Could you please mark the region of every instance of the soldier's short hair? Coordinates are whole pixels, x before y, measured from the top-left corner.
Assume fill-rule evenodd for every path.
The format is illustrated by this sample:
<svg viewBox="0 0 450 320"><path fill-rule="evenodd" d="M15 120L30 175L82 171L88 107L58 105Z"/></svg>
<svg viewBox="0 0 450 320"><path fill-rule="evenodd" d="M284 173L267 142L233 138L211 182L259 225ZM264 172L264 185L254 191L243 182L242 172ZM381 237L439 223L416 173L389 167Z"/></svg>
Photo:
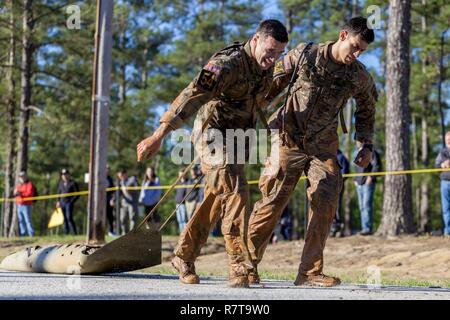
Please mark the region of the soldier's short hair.
<svg viewBox="0 0 450 320"><path fill-rule="evenodd" d="M363 40L369 44L373 42L375 37L373 29L369 28L368 25L367 19L363 17L354 17L349 20L342 28L342 30L346 30L349 34L353 35L357 35L359 34Z"/></svg>
<svg viewBox="0 0 450 320"><path fill-rule="evenodd" d="M256 32L257 33L264 37L270 36L276 40L277 41L284 43L288 42L288 35L286 27L279 21L274 19L268 19L261 22Z"/></svg>

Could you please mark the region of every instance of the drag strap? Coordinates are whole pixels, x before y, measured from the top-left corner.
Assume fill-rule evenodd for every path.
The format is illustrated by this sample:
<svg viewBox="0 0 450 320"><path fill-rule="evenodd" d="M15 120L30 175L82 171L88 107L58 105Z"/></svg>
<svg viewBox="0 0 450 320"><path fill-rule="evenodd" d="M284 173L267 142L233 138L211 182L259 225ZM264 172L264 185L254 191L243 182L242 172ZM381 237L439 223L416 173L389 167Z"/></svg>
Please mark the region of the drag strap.
<svg viewBox="0 0 450 320"><path fill-rule="evenodd" d="M343 112L344 107L346 102L343 102L345 103L341 106L339 114L340 117L341 127L344 134L348 134L348 131L346 126L345 119Z"/></svg>
<svg viewBox="0 0 450 320"><path fill-rule="evenodd" d="M310 49L313 44L313 42L309 42L302 51L297 62L291 77L286 94L284 104L283 102L282 108L284 108L283 112L282 113L282 131L284 131L284 122L285 110L290 93L292 87L296 80L296 77L298 72L299 66L302 61L304 57L306 52Z"/></svg>

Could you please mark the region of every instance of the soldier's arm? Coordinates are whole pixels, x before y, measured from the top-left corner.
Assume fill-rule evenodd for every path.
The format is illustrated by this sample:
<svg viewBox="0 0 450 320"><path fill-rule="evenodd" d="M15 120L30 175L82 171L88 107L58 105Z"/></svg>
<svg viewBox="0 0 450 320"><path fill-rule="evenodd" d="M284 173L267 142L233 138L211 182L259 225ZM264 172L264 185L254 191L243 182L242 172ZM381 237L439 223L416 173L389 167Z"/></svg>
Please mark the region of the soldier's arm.
<svg viewBox="0 0 450 320"><path fill-rule="evenodd" d="M163 115L160 120L160 126L153 135L148 138L141 141L137 147L137 157L139 161L145 158L149 158L159 150L163 138L173 130L180 128L183 123L190 117L199 110L201 106L220 94L233 81L232 72L229 65L226 62L217 60L210 60L193 81L178 96L172 103L168 110Z"/></svg>
<svg viewBox="0 0 450 320"><path fill-rule="evenodd" d="M365 144L373 144L373 139L375 115L375 108L378 95L373 79L361 64L357 81L360 85L357 92L354 96L356 101L355 120L355 140ZM362 168L366 168L369 164L372 158L372 151L368 148L362 148L358 153L355 159L354 163Z"/></svg>
<svg viewBox="0 0 450 320"><path fill-rule="evenodd" d="M378 96L374 81L368 72L364 70L361 75L362 85L358 93L354 96L356 103L356 109L354 114L355 120L355 134L354 139L363 143L371 144L373 143L373 139L375 116L375 109Z"/></svg>
<svg viewBox="0 0 450 320"><path fill-rule="evenodd" d="M194 80L190 83L188 87L184 89L172 103L168 110L163 115L160 120L160 124L166 124L173 130L180 128L183 123L200 109L200 107L222 92L230 81L230 74L231 74L229 66L225 66L223 62L219 61L210 61L201 71Z"/></svg>
<svg viewBox="0 0 450 320"><path fill-rule="evenodd" d="M265 98L267 106L270 102L272 106L275 105L282 101L283 98L286 93L285 91L290 81L296 65L299 59L302 52L306 45L305 43L301 43L295 48L291 50L285 55L279 58L274 67L273 81L270 89L268 93Z"/></svg>

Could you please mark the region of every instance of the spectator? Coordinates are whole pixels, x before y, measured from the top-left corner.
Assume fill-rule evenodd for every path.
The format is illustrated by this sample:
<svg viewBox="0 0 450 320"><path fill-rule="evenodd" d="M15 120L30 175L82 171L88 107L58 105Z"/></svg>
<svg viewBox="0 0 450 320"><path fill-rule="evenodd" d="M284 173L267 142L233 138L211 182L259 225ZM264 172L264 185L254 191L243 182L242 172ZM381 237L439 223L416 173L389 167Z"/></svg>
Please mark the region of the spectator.
<svg viewBox="0 0 450 320"><path fill-rule="evenodd" d="M176 191L176 203L177 207L176 214L180 235L184 229L188 220L187 217L186 208L184 198L185 197L187 193L187 189L185 188L177 188ZM181 177L179 184L184 185L188 183L188 179L184 178L186 177ZM178 174L180 176L182 176L184 170L180 170Z"/></svg>
<svg viewBox="0 0 450 320"><path fill-rule="evenodd" d="M441 185L441 195L442 211L444 226L443 234L446 236L450 236L450 171L444 171L440 173ZM436 159L435 164L436 168L442 168L446 169L450 168L450 131L445 134L445 147L440 151Z"/></svg>
<svg viewBox="0 0 450 320"><path fill-rule="evenodd" d="M221 226L222 226L221 220L218 220L215 225L210 234L213 237L218 237L222 236L221 230Z"/></svg>
<svg viewBox="0 0 450 320"><path fill-rule="evenodd" d="M287 204L283 211L279 221L272 234L270 239L270 243L274 244L278 242L281 238L286 241L291 241L292 239L292 217L291 212L288 206Z"/></svg>
<svg viewBox="0 0 450 320"><path fill-rule="evenodd" d="M292 239L292 215L290 210L288 206L286 206L281 216L280 221L279 223L281 227L280 230L281 235L285 241L291 241Z"/></svg>
<svg viewBox="0 0 450 320"><path fill-rule="evenodd" d="M146 187L156 187L160 186L160 181L156 174L154 167L147 167L146 172L139 198L139 203L144 206L144 215L149 214L153 209L160 199L161 195L161 189L146 189ZM160 217L156 210L149 221L159 225L160 219L161 221Z"/></svg>
<svg viewBox="0 0 450 320"><path fill-rule="evenodd" d="M107 191L106 196L106 212L109 228L108 236L113 236L113 237L117 235L115 234L114 229L114 215L115 195L115 191ZM115 187L113 179L110 175L110 168L108 164L107 166L107 188L111 188Z"/></svg>
<svg viewBox="0 0 450 320"><path fill-rule="evenodd" d="M187 220L188 218L188 222L194 213L197 207L200 203L201 203L203 195L202 197L203 192L202 192L201 188L195 188L191 193L191 188L187 188L186 192L188 193L190 192L189 196L186 199L185 206L186 204ZM191 176L192 177L188 180L188 184L193 185L200 181L201 181L202 175L201 177L200 171L198 167L193 167L190 172Z"/></svg>
<svg viewBox="0 0 450 320"><path fill-rule="evenodd" d="M77 230L76 225L73 218L73 211L75 202L79 199L79 194L74 196L67 196L59 197L56 206L61 208L63 212L64 216L64 233L67 234L72 233L75 235L77 234ZM61 175L57 193L62 194L77 192L79 191L78 185L75 181L71 179L69 171L66 169L61 169Z"/></svg>
<svg viewBox="0 0 450 320"><path fill-rule="evenodd" d="M342 207L342 202L345 186L345 182L347 178L344 177L343 180L342 188L339 195L339 199L335 217L333 218L333 222L331 227L330 236L333 237L339 236L343 236L343 230ZM340 171L342 175L350 173L350 165L348 160L339 148L337 154L337 160L340 167Z"/></svg>
<svg viewBox="0 0 450 320"><path fill-rule="evenodd" d="M17 209L19 225L19 236L34 236L34 231L31 217L33 200L24 200L24 198L32 197L36 195L36 191L35 187L31 181L29 180L25 171L21 171L19 174L19 183L14 190L14 195L16 198Z"/></svg>
<svg viewBox="0 0 450 320"><path fill-rule="evenodd" d="M360 235L368 235L372 234L373 220L373 195L375 190L376 182L376 176L360 176L355 178L354 179L354 183L357 189L359 207L361 215L361 229ZM372 155L372 160L366 168L357 167L356 173L364 173L377 172L381 171L381 161L379 153L375 150L373 150ZM358 151L362 149L363 144L356 140Z"/></svg>
<svg viewBox="0 0 450 320"><path fill-rule="evenodd" d="M123 235L128 232L134 228L135 221L135 217L138 212L138 204L139 190L128 190L127 187L138 187L138 182L135 176L131 176L129 177L126 169L121 169L118 173L120 192L121 201L120 202L120 214L121 234Z"/></svg>

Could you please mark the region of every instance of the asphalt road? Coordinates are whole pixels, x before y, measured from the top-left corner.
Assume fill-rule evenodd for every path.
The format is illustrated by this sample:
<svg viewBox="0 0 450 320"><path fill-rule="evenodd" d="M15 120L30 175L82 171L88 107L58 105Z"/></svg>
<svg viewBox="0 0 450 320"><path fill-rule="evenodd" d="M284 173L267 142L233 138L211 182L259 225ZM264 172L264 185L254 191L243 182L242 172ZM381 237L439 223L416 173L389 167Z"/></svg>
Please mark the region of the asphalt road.
<svg viewBox="0 0 450 320"><path fill-rule="evenodd" d="M0 300L30 299L34 300L41 299L92 299L171 300L175 299L180 300L291 300L368 299L406 300L411 299L444 300L450 300L450 289L418 287L371 287L363 285L344 284L333 288L296 287L291 282L270 280L264 281L264 286L253 286L249 289L235 289L226 287L226 279L215 277L202 277L200 285L182 285L176 276L141 273L112 274L99 276L74 276L39 273L25 273L4 271L0 271Z"/></svg>

